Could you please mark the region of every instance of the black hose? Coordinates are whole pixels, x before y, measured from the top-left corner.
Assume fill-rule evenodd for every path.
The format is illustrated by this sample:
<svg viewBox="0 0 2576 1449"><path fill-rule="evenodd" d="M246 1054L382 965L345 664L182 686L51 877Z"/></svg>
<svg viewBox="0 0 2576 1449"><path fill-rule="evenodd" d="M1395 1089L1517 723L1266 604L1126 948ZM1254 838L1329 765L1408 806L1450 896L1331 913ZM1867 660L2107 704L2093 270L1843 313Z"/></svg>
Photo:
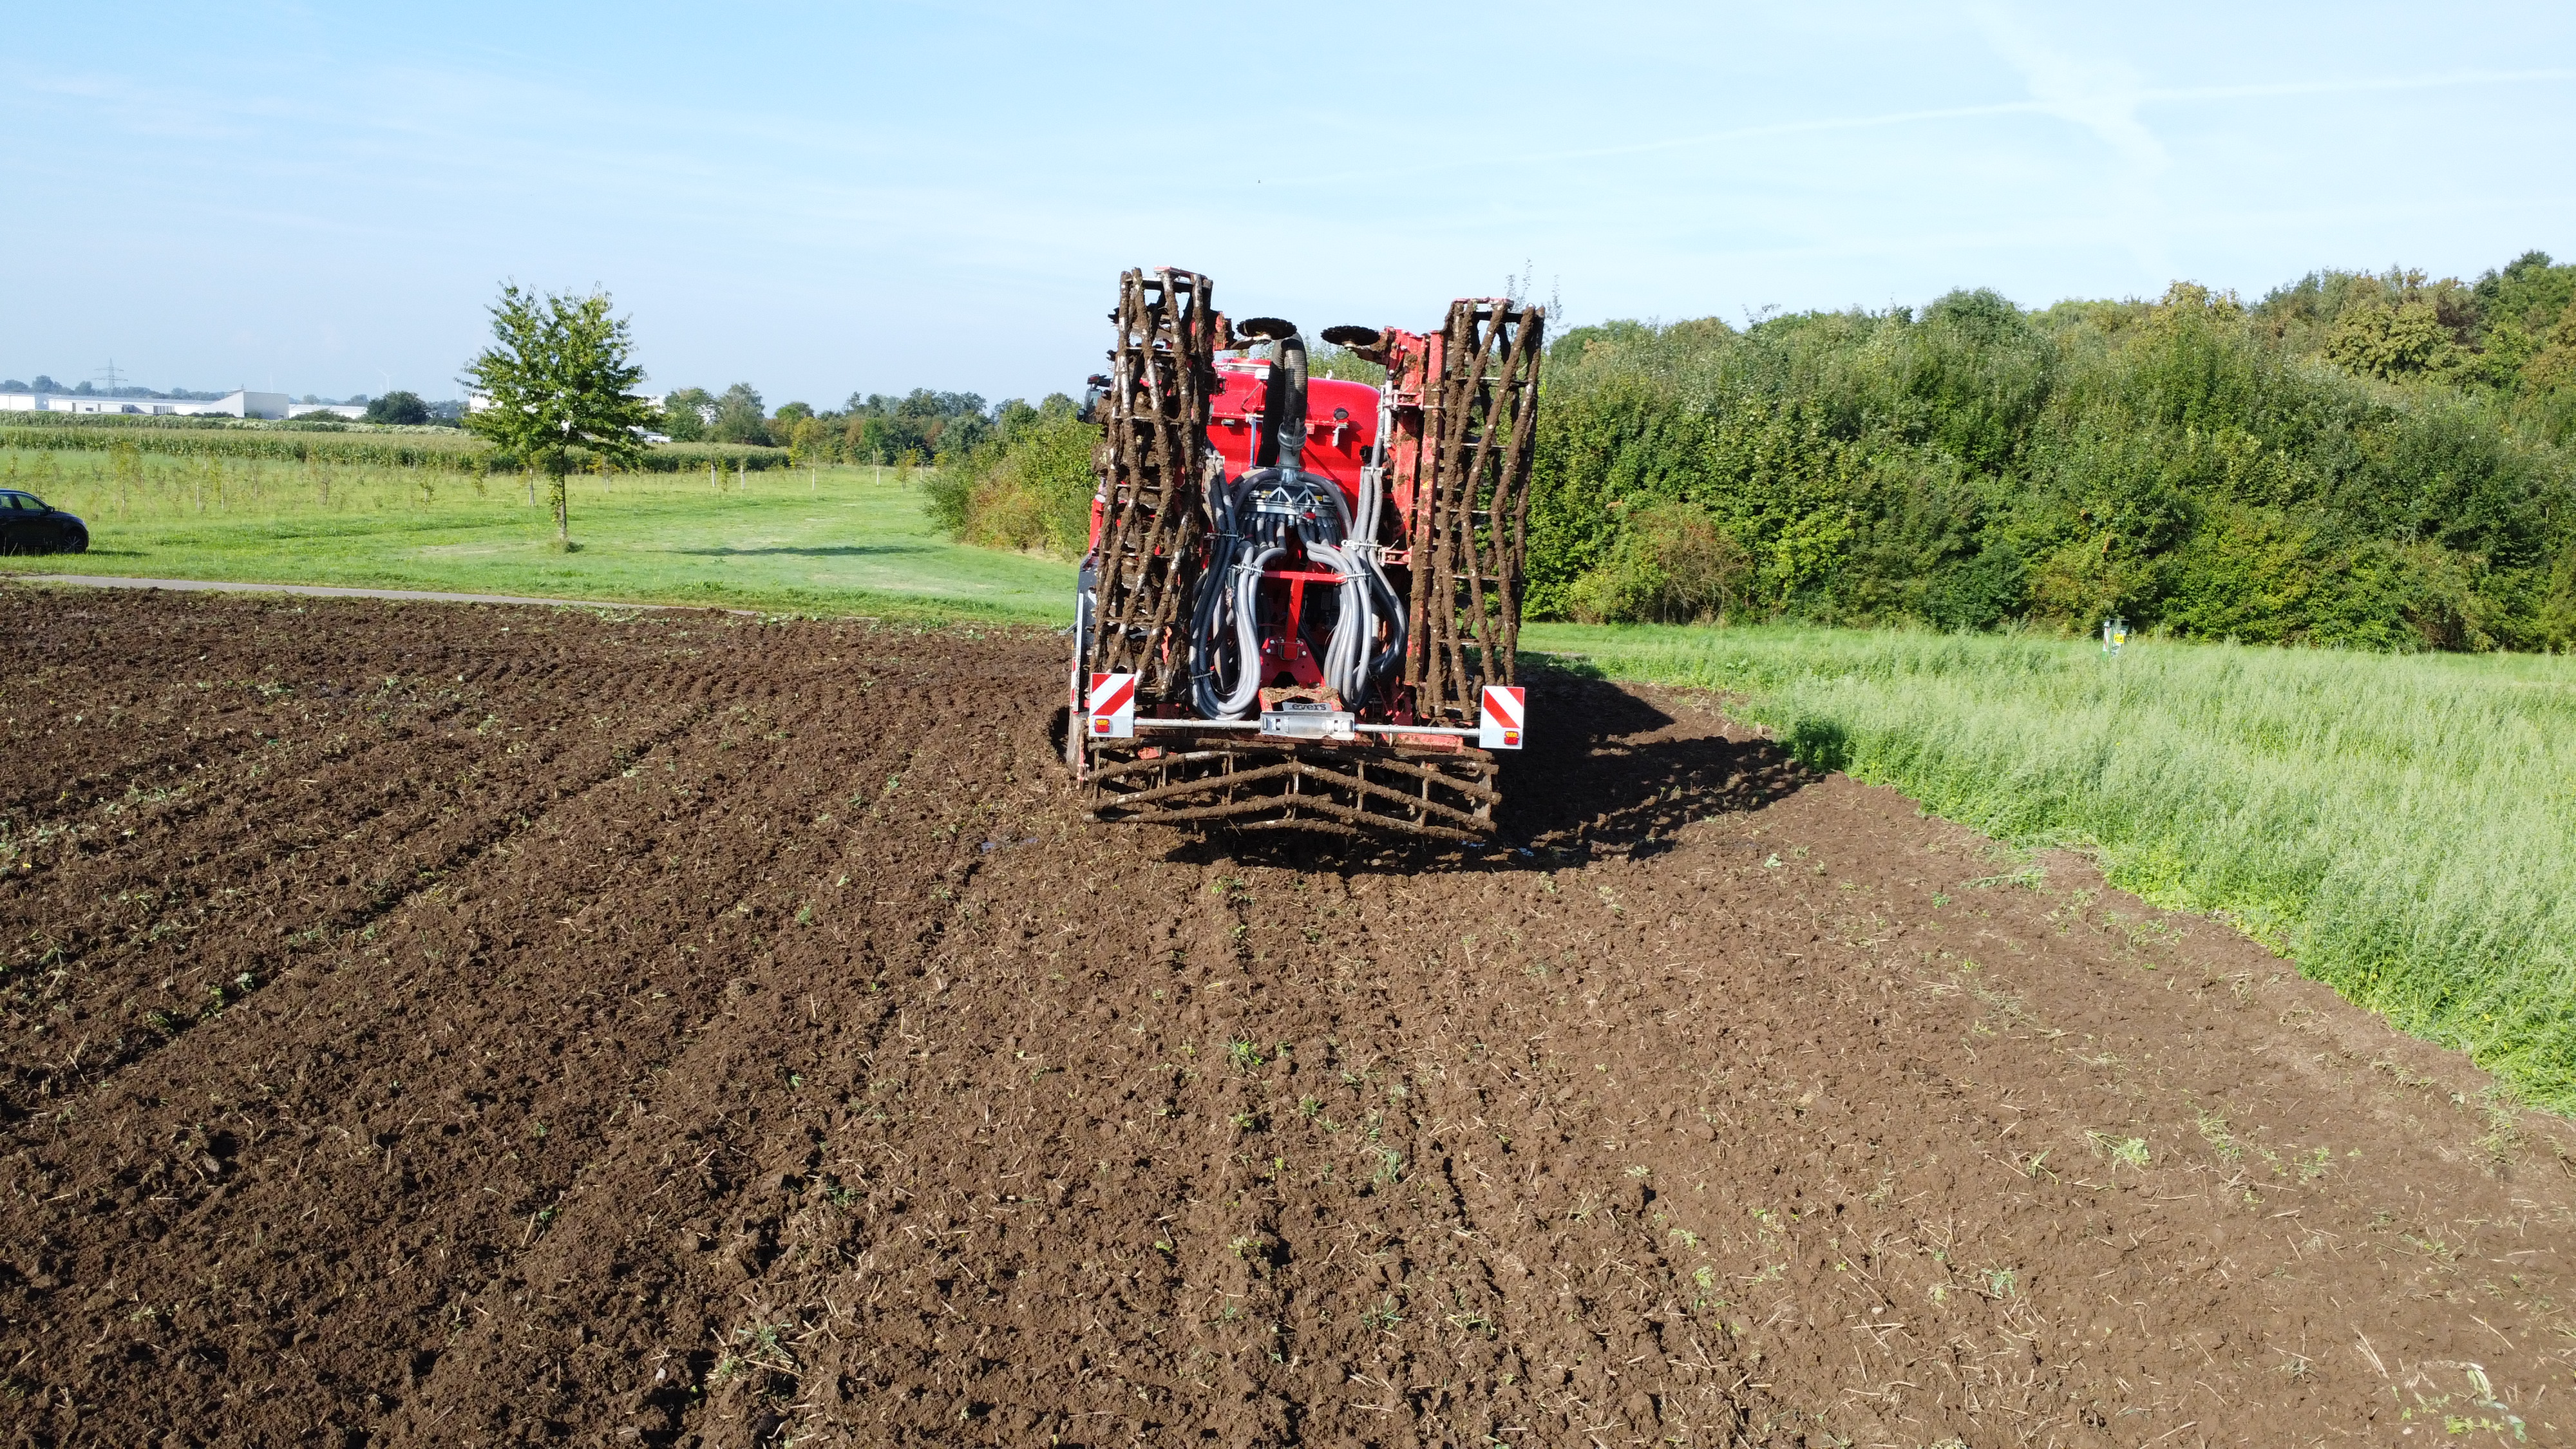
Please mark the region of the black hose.
<svg viewBox="0 0 2576 1449"><path fill-rule="evenodd" d="M1355 516L1336 484L1302 470L1309 378L1308 354L1302 336L1282 322L1270 333L1284 377L1274 405L1264 410L1276 421L1279 465L1251 468L1230 483L1218 475L1209 479L1204 495L1212 526L1208 561L1193 601L1188 640L1194 704L1204 719L1242 718L1251 712L1262 681L1257 614L1260 571L1293 547L1344 577L1324 666L1327 682L1353 709L1363 704L1402 654L1406 630L1403 603L1378 565L1375 535L1383 475L1374 463L1368 472L1360 518ZM1368 648L1382 622L1389 630L1388 648L1372 657Z"/></svg>
<svg viewBox="0 0 2576 1449"><path fill-rule="evenodd" d="M1280 467L1293 478L1302 474L1302 452L1307 430L1308 354L1302 335L1292 332L1276 341L1278 358L1286 375L1286 394L1278 410Z"/></svg>

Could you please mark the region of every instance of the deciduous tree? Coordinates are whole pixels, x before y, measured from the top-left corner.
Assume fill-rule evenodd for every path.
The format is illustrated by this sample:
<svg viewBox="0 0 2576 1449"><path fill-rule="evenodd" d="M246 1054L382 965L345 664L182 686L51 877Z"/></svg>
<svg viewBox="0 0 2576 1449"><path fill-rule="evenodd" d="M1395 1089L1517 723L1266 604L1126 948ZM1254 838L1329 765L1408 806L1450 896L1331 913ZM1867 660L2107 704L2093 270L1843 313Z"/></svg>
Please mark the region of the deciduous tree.
<svg viewBox="0 0 2576 1449"><path fill-rule="evenodd" d="M406 425L428 424L431 418L429 407L415 392L398 390L370 400L363 420L370 423Z"/></svg>
<svg viewBox="0 0 2576 1449"><path fill-rule="evenodd" d="M736 383L728 388L716 402L716 415L709 434L717 441L767 446L773 441L765 415L765 405L759 392L747 383Z"/></svg>
<svg viewBox="0 0 2576 1449"><path fill-rule="evenodd" d="M642 433L657 417L652 405L632 391L644 373L633 361L629 321L613 316L607 293L541 295L507 283L492 308L494 344L469 363L464 381L489 400L488 406L467 414L466 425L548 477L560 548L570 549L566 479L574 447L586 449L605 462L632 467L644 452Z"/></svg>
<svg viewBox="0 0 2576 1449"><path fill-rule="evenodd" d="M703 438L716 413L716 399L702 388L681 388L669 394L663 405L662 431L675 441L697 441Z"/></svg>

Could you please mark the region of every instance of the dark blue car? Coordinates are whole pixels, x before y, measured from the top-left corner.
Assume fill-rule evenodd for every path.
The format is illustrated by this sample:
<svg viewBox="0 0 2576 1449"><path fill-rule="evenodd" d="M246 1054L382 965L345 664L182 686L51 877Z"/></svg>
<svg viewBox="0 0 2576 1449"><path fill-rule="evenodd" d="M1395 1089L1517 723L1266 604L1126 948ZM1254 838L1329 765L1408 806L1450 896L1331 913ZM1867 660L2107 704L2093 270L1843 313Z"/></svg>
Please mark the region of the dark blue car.
<svg viewBox="0 0 2576 1449"><path fill-rule="evenodd" d="M0 554L25 554L63 552L78 553L87 551L90 539L84 522L76 516L49 506L32 494L0 488Z"/></svg>

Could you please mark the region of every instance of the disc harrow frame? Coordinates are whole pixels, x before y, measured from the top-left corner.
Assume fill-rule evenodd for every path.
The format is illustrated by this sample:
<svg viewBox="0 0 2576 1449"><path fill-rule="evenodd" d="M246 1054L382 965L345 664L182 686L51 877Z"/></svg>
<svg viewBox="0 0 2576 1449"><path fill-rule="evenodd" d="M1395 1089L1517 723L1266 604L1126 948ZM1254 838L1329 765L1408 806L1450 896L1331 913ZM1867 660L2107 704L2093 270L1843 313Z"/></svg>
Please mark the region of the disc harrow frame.
<svg viewBox="0 0 2576 1449"><path fill-rule="evenodd" d="M1526 519L1544 330L1543 310L1489 297L1454 301L1421 380L1425 431L1413 484L1411 635L1403 675L1421 718L1459 724L1475 720L1482 686L1513 684L1526 556Z"/></svg>
<svg viewBox="0 0 2576 1449"><path fill-rule="evenodd" d="M1177 645L1176 630L1195 584L1205 520L1199 489L1209 452L1206 437L1217 349L1227 343L1228 324L1213 308L1211 283L1196 273L1167 268L1122 273L1107 394L1098 407L1104 435L1095 459L1103 508L1093 611L1078 668L1137 675L1139 700L1159 703L1186 702L1190 693L1185 650Z"/></svg>
<svg viewBox="0 0 2576 1449"><path fill-rule="evenodd" d="M1302 830L1363 836L1403 833L1465 843L1490 838L1499 797L1497 747L1518 749L1523 703L1515 678L1544 312L1507 298L1458 299L1438 332L1338 328L1359 357L1385 366L1366 471L1341 477L1342 527L1367 522L1345 556L1339 532L1282 542L1265 522L1263 564L1227 564L1229 581L1253 569L1285 592L1257 606L1248 581L1234 617L1274 628L1279 677L1265 681L1259 736L1236 698L1210 706L1193 691L1194 608L1207 568L1247 537L1229 468L1269 466L1257 438L1236 458L1210 441L1220 350L1277 341L1292 391L1254 383L1249 405L1261 419L1284 398L1293 411L1276 425L1329 431L1336 447L1352 412L1308 413L1304 346L1292 325L1263 318L1236 337L1203 275L1166 267L1121 274L1110 373L1097 378L1094 531L1078 597L1064 754L1101 822ZM1358 684L1315 687L1315 643L1299 633L1303 584L1349 587L1373 569L1402 647ZM1347 675L1350 643L1337 634L1326 652ZM1309 478L1283 443L1284 477ZM1329 613L1326 628L1375 615ZM1318 573L1309 554L1334 560Z"/></svg>

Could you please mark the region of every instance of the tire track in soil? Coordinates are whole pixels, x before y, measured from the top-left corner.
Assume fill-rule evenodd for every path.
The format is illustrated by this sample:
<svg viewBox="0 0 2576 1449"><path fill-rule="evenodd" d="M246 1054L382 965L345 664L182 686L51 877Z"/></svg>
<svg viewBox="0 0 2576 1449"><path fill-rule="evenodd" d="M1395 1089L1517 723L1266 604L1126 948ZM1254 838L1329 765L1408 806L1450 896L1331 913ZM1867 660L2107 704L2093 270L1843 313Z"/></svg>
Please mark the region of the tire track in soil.
<svg viewBox="0 0 2576 1449"><path fill-rule="evenodd" d="M1479 1443L2268 1443L2335 1435L2400 1445L2439 1422L2473 1442L2549 1441L2567 1371L2567 1133L2495 1103L2456 1057L2400 1039L2226 931L2139 907L2066 858L2034 876L1885 792L1806 777L1695 698L1548 681L1539 701L1596 727L1521 763L1514 826L1533 854L1451 860L1268 841L1255 848L1081 827L1039 727L1055 696L1054 640L751 627L639 684L630 662L688 624L569 620L523 709L622 688L631 709L670 689L707 704L699 720L551 809L168 1048L81 1092L10 1158L0 1357L20 1442L357 1443ZM239 617L141 599L134 612L177 642Z"/></svg>

